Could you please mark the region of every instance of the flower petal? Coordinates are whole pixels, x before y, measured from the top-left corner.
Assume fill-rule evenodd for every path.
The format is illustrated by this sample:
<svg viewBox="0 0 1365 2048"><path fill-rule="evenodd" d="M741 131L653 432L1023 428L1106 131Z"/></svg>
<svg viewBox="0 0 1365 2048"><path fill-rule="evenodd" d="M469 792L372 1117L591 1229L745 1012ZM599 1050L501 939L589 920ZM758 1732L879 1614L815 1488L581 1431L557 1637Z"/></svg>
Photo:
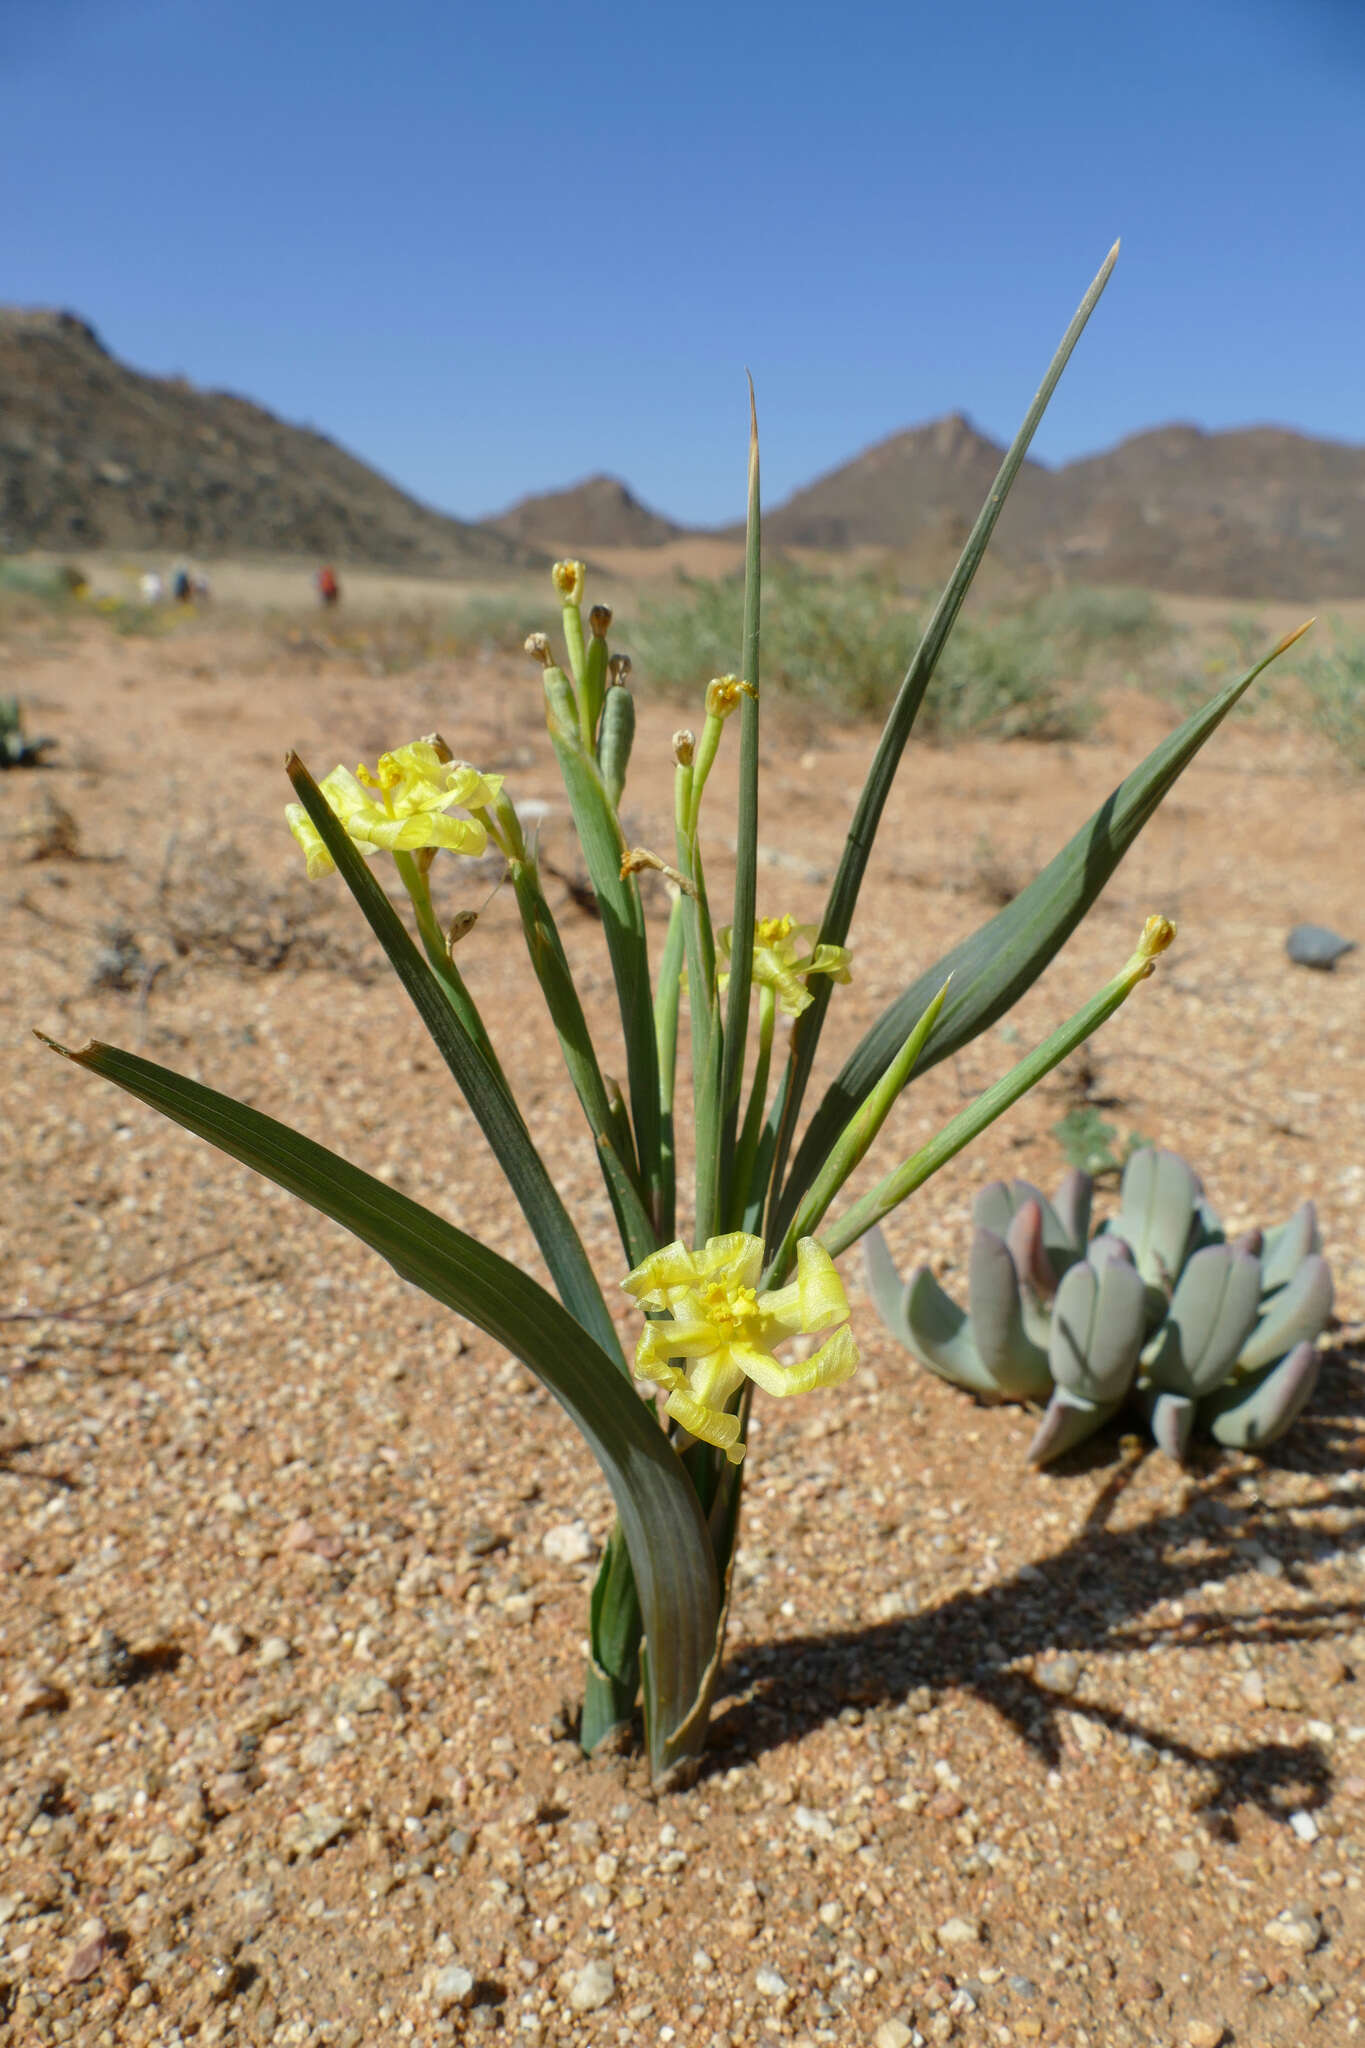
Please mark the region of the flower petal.
<svg viewBox="0 0 1365 2048"><path fill-rule="evenodd" d="M691 1435L724 1450L731 1463L741 1463L746 1446L738 1441L740 1424L737 1416L710 1408L681 1388L670 1393L666 1406L667 1414Z"/></svg>

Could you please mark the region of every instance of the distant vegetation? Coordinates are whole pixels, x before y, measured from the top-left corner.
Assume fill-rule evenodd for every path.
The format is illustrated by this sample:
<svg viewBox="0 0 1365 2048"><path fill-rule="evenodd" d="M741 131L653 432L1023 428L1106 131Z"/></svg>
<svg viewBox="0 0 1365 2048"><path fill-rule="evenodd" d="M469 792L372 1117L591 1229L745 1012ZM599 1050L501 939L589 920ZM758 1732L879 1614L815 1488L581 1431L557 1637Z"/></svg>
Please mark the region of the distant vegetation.
<svg viewBox="0 0 1365 2048"><path fill-rule="evenodd" d="M1092 686L1113 681L1139 658L1165 646L1174 634L1154 599L1138 592L1071 589L977 618L968 616L956 627L921 712L917 728L927 737L947 738L970 733L1047 740L1078 736L1093 722ZM763 685L819 706L827 715L849 718L880 714L895 694L928 615L882 575L827 577L785 563L764 576ZM630 642L640 677L678 687L732 667L739 642L742 593L738 581L690 581L679 596L645 606Z"/></svg>
<svg viewBox="0 0 1365 2048"><path fill-rule="evenodd" d="M1334 645L1328 652L1309 654L1300 664L1297 676L1308 692L1305 710L1308 721L1358 769L1365 772L1365 634L1348 634L1338 626Z"/></svg>

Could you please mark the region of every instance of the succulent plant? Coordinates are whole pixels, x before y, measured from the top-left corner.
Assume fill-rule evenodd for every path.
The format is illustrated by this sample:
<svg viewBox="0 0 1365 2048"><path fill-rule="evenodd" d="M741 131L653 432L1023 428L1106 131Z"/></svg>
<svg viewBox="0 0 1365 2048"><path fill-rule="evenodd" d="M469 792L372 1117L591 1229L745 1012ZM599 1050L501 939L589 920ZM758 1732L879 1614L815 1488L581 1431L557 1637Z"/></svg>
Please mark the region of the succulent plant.
<svg viewBox="0 0 1365 2048"><path fill-rule="evenodd" d="M25 736L22 708L17 698L0 698L0 769L35 766L40 764L45 754L57 746L57 740L50 738L31 740Z"/></svg>
<svg viewBox="0 0 1365 2048"><path fill-rule="evenodd" d="M1028 1456L1041 1464L1076 1446L1131 1401L1143 1411L1159 1447L1182 1460L1196 1428L1228 1447L1261 1448L1285 1433L1310 1399L1320 1367L1315 1345L1332 1309L1332 1285L1312 1202L1305 1202L1278 1230L1249 1232L1229 1242L1196 1174L1174 1153L1144 1147L1132 1155L1123 1173L1118 1213L1089 1236L1092 1178L1077 1170L1068 1175L1053 1203L1027 1181L993 1182L976 1199L965 1312L922 1266L902 1283L879 1230L869 1231L864 1248L869 1289L890 1331L931 1371L985 1400L1047 1404Z"/></svg>

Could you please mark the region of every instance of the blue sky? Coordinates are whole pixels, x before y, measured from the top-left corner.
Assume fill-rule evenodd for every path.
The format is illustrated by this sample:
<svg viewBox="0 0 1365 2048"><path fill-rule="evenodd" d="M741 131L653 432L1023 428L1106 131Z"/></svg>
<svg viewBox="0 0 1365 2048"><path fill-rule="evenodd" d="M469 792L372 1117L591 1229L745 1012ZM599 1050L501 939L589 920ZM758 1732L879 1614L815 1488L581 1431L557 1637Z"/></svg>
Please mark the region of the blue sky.
<svg viewBox="0 0 1365 2048"><path fill-rule="evenodd" d="M239 391L329 433L429 502L468 517L605 469L674 517L703 523L736 516L742 504L747 364L758 385L768 503L898 427L959 408L1000 439L1010 435L1077 300L1117 234L1124 255L1034 448L1054 463L1175 417L1212 427L1271 421L1365 442L1365 4L1351 0L978 0L970 9L931 4L542 5L275 0L0 0L0 298L78 310L125 361Z"/></svg>

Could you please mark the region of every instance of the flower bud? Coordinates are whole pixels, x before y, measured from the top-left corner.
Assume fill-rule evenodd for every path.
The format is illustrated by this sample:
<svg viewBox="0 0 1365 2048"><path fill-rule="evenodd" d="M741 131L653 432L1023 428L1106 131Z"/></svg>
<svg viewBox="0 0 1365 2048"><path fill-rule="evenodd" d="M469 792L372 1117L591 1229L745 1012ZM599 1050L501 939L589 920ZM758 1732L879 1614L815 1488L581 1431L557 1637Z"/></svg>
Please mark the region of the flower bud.
<svg viewBox="0 0 1365 2048"><path fill-rule="evenodd" d="M579 604L582 598L585 578L585 565L579 561L561 561L554 564L552 574L554 589L564 604Z"/></svg>
<svg viewBox="0 0 1365 2048"><path fill-rule="evenodd" d="M673 758L678 766L692 766L695 749L695 733L688 729L680 729L673 734L672 739Z"/></svg>
<svg viewBox="0 0 1365 2048"><path fill-rule="evenodd" d="M472 909L466 909L456 913L448 926L446 935L448 947L452 952L461 940L468 935L478 921L479 913Z"/></svg>
<svg viewBox="0 0 1365 2048"><path fill-rule="evenodd" d="M554 661L548 636L542 632L533 632L527 638L524 644L524 651L543 668L549 668Z"/></svg>
<svg viewBox="0 0 1365 2048"><path fill-rule="evenodd" d="M589 613L589 625L594 638L605 639L611 625L613 615L610 607L598 604L592 607Z"/></svg>
<svg viewBox="0 0 1365 2048"><path fill-rule="evenodd" d="M1141 976L1148 979L1155 970L1155 959L1170 946L1176 935L1176 926L1165 917L1155 914L1147 917L1134 958L1135 962L1141 963Z"/></svg>
<svg viewBox="0 0 1365 2048"><path fill-rule="evenodd" d="M610 659L608 666L609 683L614 686L624 686L633 669L629 656L617 654Z"/></svg>

